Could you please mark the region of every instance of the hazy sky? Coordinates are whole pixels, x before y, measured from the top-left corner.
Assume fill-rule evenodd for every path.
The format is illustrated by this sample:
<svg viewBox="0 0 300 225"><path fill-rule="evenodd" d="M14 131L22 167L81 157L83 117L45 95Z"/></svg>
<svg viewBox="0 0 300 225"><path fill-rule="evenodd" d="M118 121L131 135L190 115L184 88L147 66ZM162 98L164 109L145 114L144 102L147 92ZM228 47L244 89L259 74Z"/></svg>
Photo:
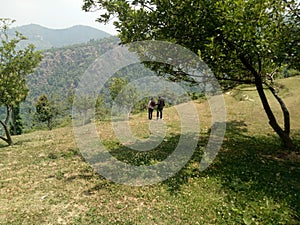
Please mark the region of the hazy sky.
<svg viewBox="0 0 300 225"><path fill-rule="evenodd" d="M25 25L33 23L41 25L50 28L54 28L58 29L63 28L67 28L76 25L86 25L94 27L114 35L116 34L112 24L108 25L105 25L95 22L95 20L99 14L99 12L91 13L84 12L81 8L83 4L83 0L0 0L0 18L10 18L16 20L15 26Z"/></svg>

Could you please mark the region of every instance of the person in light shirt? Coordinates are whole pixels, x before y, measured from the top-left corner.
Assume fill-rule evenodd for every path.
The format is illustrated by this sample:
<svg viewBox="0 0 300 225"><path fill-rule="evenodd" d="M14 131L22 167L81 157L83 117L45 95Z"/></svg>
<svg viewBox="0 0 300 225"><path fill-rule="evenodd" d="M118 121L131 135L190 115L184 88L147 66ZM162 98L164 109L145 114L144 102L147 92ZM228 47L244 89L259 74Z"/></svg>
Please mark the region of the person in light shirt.
<svg viewBox="0 0 300 225"><path fill-rule="evenodd" d="M148 103L148 119L151 120L152 120L152 117L153 111L156 105L156 103L153 97L152 97Z"/></svg>

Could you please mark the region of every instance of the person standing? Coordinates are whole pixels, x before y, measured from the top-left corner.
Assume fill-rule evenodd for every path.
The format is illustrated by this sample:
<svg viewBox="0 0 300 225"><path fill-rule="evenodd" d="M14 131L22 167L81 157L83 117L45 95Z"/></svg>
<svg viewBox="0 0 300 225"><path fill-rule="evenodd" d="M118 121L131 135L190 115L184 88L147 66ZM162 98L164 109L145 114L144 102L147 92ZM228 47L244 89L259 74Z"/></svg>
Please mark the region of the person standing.
<svg viewBox="0 0 300 225"><path fill-rule="evenodd" d="M156 105L157 105L157 119L160 119L158 118L162 119L162 112L165 105L164 99L163 98L159 96L158 99L158 101Z"/></svg>
<svg viewBox="0 0 300 225"><path fill-rule="evenodd" d="M152 97L148 103L148 116L149 120L152 120L152 116L153 112L154 109L156 104L154 98Z"/></svg>

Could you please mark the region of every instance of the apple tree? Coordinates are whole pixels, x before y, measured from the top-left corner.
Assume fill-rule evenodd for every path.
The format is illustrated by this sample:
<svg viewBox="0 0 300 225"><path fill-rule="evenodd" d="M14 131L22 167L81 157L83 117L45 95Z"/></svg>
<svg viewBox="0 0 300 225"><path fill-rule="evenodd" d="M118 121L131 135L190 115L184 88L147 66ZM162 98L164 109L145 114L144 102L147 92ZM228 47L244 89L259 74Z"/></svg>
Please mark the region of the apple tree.
<svg viewBox="0 0 300 225"><path fill-rule="evenodd" d="M32 73L41 60L42 56L40 52L34 50L34 46L30 44L26 48L22 49L18 49L18 43L21 41L26 39L23 35L18 32L16 32L14 37L9 37L8 33L8 28L14 21L7 19L0 19L1 42L0 45L0 107L5 107L5 115L1 117L0 122L4 130L5 135L0 135L0 139L1 139L8 143L8 145L13 145L13 143L8 125L11 115L12 109L20 104L20 102L24 101L29 91L26 82L26 76Z"/></svg>
<svg viewBox="0 0 300 225"><path fill-rule="evenodd" d="M270 125L280 138L285 146L292 149L296 147L290 136L290 115L287 107L275 87L274 80L278 77L283 66L292 68L299 69L300 39L300 32L299 1L295 0L176 0L169 1L163 0L83 0L83 11L99 11L98 22L105 23L114 20L115 27L123 44L145 40L158 40L167 41L187 48L199 56L211 69L220 83L225 88L230 88L243 83L255 85ZM280 106L283 114L283 125L281 126L272 110L265 92L266 88L272 93ZM168 65L156 65L152 62L151 68L157 71L165 71ZM189 75L183 76L174 70L174 79L180 79Z"/></svg>

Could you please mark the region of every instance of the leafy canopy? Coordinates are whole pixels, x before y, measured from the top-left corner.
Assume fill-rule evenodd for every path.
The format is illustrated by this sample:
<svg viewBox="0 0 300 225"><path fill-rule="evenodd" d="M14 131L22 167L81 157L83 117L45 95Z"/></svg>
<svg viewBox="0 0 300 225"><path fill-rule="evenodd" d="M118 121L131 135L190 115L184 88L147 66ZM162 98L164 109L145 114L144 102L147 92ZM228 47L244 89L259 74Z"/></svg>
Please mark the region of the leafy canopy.
<svg viewBox="0 0 300 225"><path fill-rule="evenodd" d="M4 129L6 137L0 135L0 139L6 141L9 145L13 145L10 132L7 126L11 116L11 112L15 106L17 108L20 102L24 101L29 91L26 84L26 76L33 72L35 67L38 65L42 58L41 52L34 52L34 45L29 45L23 49L18 49L18 43L26 38L22 35L20 33L16 32L14 37L9 37L7 33L9 25L14 22L9 19L0 19L0 88L0 107L5 105L6 111L6 115L4 121L0 120L0 122Z"/></svg>
<svg viewBox="0 0 300 225"><path fill-rule="evenodd" d="M300 21L299 10L300 2L296 0L175 0L168 1L164 0L84 0L83 9L87 11L105 9L97 21L105 23L117 16L115 26L123 43L127 43L142 40L163 40L183 46L195 53L208 65L224 88L230 88L240 83L248 83L255 84L259 96L272 128L279 135L285 146L296 149L290 137L290 116L286 106L273 87L274 79L284 67L300 68L299 60L300 50ZM153 62L146 64L152 69L163 74L167 72L173 76L175 80L188 80L189 74L183 75L179 68L173 68L168 65ZM280 105L284 116L284 130L278 123L265 94L263 85L267 86ZM151 54L151 47L138 54Z"/></svg>
<svg viewBox="0 0 300 225"><path fill-rule="evenodd" d="M4 105L8 107L12 107L17 105L25 99L29 91L26 85L26 76L34 71L34 69L42 59L42 56L40 52L34 52L34 45L29 45L23 49L18 49L17 44L26 38L17 32L14 38L8 38L7 31L8 27L9 26L5 25L0 26L1 30L0 58L0 106ZM1 19L0 21L4 24L8 23L7 19Z"/></svg>
<svg viewBox="0 0 300 225"><path fill-rule="evenodd" d="M291 0L212 0L188 0L184 1L178 0L167 1L163 0L84 0L83 9L87 11L105 9L97 21L105 23L116 17L114 24L123 43L127 43L139 40L163 40L182 45L199 55L204 62L208 64L215 74L221 80L242 81L248 83L255 82L251 70L255 70L261 77L265 79L272 75L284 64L288 64L299 69L299 39L300 35L299 28L299 1Z"/></svg>

